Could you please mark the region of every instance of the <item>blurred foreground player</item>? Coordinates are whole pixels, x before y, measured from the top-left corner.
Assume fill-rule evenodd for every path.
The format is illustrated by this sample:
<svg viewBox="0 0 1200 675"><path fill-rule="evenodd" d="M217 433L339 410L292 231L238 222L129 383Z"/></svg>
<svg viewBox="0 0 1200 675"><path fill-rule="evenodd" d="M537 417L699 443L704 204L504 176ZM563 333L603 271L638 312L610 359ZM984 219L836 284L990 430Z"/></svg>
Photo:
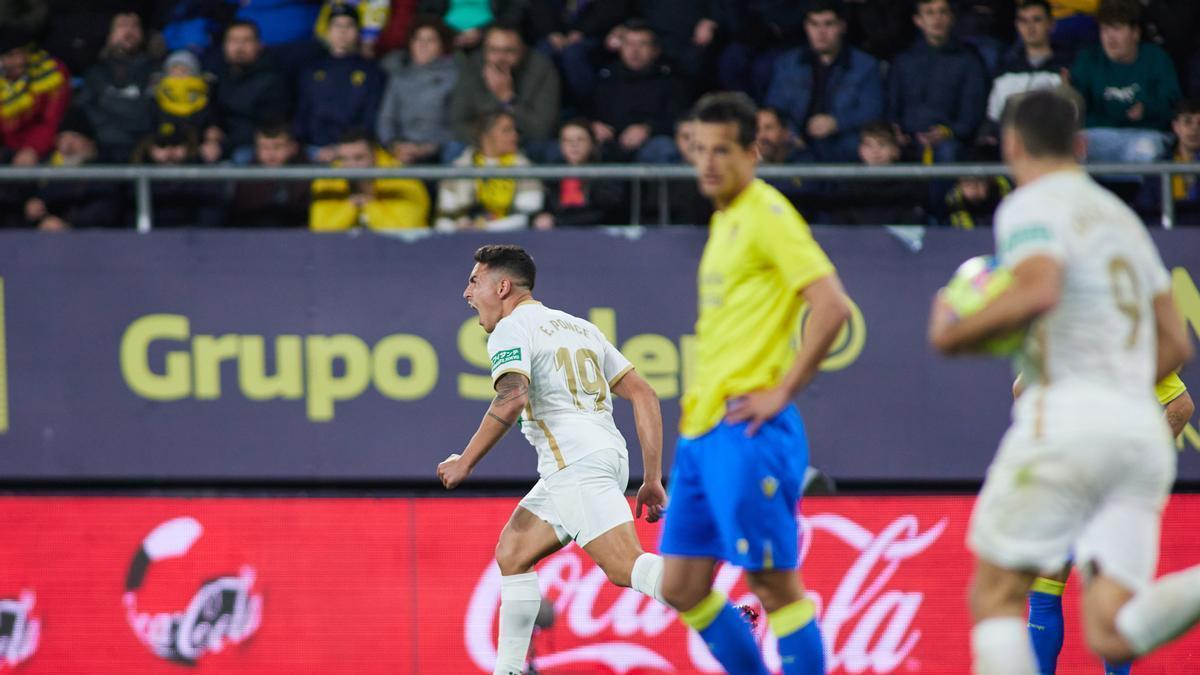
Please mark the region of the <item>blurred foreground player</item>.
<svg viewBox="0 0 1200 675"><path fill-rule="evenodd" d="M521 675L542 596L533 566L574 539L615 584L633 589L662 602L663 559L643 551L632 522L634 517L624 496L629 472L626 442L612 420L612 394L632 402L644 466L643 484L637 494L637 518L645 507L649 523L659 520L667 499L661 480L662 419L658 399L652 388L594 324L538 303L532 296L536 272L533 259L519 246L494 245L478 248L464 296L487 333L496 397L461 455L453 454L438 466L438 476L449 490L455 488L515 423L537 451L540 480L518 505L500 535L495 557L502 575L498 651L495 675Z"/></svg>
<svg viewBox="0 0 1200 675"><path fill-rule="evenodd" d="M1175 453L1161 411L1151 393L1155 382L1175 370L1192 355L1192 345L1172 297L1169 276L1141 220L1116 197L1095 184L1075 162L1082 151L1079 133L1080 105L1065 93L1046 90L1023 94L1010 107L1002 128L1003 155L1019 186L999 207L995 232L998 257L1013 273L1013 284L977 313L958 320L943 298L935 298L929 334L934 346L948 355L968 351L987 339L1027 327L1029 332L1018 359L1028 387L1013 407L1013 421L988 472L972 518L967 542L978 559L971 593L973 668L978 675L1034 675L1039 669L1025 622L1025 597L1037 575L1061 571L1072 552L1083 577L1083 625L1091 651L1109 662L1122 663L1147 653L1181 634L1200 619L1200 565L1153 580L1157 561L1161 512L1175 476Z"/></svg>
<svg viewBox="0 0 1200 675"><path fill-rule="evenodd" d="M761 601L778 644L785 675L813 675L825 673L823 646L812 600L807 599L798 573L797 508L808 458L803 422L791 400L810 382L851 311L835 269L789 201L774 188L753 176L757 165L755 106L743 94L712 94L698 102L692 149L701 192L717 207L699 269L699 313L696 329L697 370L684 396L681 435L671 480L671 503L662 534L661 549L665 557L664 595L686 624L698 631L726 671L740 675L768 673L752 633L725 595L712 589L713 570L720 559L744 568L749 586ZM799 352L792 347L801 309L806 302L810 311Z"/></svg>
<svg viewBox="0 0 1200 675"><path fill-rule="evenodd" d="M1038 662L1040 675L1055 675L1057 668L1057 660L1062 648L1064 639L1064 622L1062 604L1062 596L1072 567L1070 563L1057 574L1040 576L1034 582L1029 595L1029 609L1028 628ZM1194 403L1187 391L1186 386L1176 373L1172 373L1155 385L1155 394L1162 408L1173 438L1178 438L1194 412ZM1131 671L1131 661L1122 664L1104 663L1104 675L1128 675ZM1019 397L1023 390L1023 378L1019 375L1013 386L1014 399Z"/></svg>

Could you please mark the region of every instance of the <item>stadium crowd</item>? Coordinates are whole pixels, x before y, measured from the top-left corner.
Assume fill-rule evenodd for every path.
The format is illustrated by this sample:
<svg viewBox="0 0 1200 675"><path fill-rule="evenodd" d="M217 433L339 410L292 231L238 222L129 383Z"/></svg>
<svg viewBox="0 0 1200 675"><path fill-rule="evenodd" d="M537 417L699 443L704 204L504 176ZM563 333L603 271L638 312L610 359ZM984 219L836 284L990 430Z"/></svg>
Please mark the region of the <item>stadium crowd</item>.
<svg viewBox="0 0 1200 675"><path fill-rule="evenodd" d="M1085 102L1089 162L1200 161L1200 3L1187 0L95 0L0 0L0 160L15 167L107 164L389 167L439 163L462 167L558 164L563 172L557 181L449 180L436 184L411 179L152 183L155 227L306 227L327 232L352 228L539 229L629 222L628 183L572 177L571 168L596 162L687 163L690 106L702 93L720 89L745 91L760 104L758 143L764 164L993 162L999 158L999 119L1009 96L1034 88L1070 85ZM811 221L844 224L938 224L966 228L990 224L992 210L1011 187L1006 179L964 179L951 183L900 180L876 182L774 181ZM132 226L132 189L125 184L50 181L0 184L0 226L53 230ZM703 224L709 215L693 184L673 182L666 193L671 222ZM1149 218L1160 208L1158 182L1131 175L1109 185ZM1200 223L1200 184L1194 175L1172 178L1180 223ZM649 190L643 205L650 220L658 213L658 190Z"/></svg>

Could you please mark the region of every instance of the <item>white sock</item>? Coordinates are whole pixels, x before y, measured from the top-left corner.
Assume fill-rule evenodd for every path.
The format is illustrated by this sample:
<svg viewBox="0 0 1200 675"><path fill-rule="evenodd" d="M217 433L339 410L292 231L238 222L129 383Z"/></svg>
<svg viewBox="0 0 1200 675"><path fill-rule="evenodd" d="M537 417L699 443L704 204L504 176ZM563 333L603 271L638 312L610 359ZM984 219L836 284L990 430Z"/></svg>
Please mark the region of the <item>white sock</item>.
<svg viewBox="0 0 1200 675"><path fill-rule="evenodd" d="M973 627L972 634L972 646L975 675L1037 675L1038 669L1036 658L1029 636L1026 619L1012 617L984 619Z"/></svg>
<svg viewBox="0 0 1200 675"><path fill-rule="evenodd" d="M541 604L541 596L536 571L523 574L506 576L501 576L501 603L499 615L499 631L497 657L494 675L523 675L527 654L535 621Z"/></svg>
<svg viewBox="0 0 1200 675"><path fill-rule="evenodd" d="M635 590L656 600L662 604L666 604L662 595L662 581L664 562L662 557L651 553L643 553L636 560L631 572L631 585Z"/></svg>
<svg viewBox="0 0 1200 675"><path fill-rule="evenodd" d="M1137 594L1118 611L1116 618L1116 628L1138 655L1144 655L1178 636L1200 621L1200 564L1187 569L1161 577Z"/></svg>

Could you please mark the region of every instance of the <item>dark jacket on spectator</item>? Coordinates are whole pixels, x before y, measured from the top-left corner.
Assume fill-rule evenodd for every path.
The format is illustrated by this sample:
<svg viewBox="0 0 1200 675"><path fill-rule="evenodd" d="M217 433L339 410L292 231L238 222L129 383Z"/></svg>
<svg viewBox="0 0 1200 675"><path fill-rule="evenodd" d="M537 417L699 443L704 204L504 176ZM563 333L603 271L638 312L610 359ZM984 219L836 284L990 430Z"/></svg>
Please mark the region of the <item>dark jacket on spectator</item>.
<svg viewBox="0 0 1200 675"><path fill-rule="evenodd" d="M375 128L376 117L384 86L383 74L374 63L357 55L338 58L328 56L303 72L300 78L295 123L296 137L303 143L322 147L333 144L346 129L356 127L370 131Z"/></svg>
<svg viewBox="0 0 1200 675"><path fill-rule="evenodd" d="M830 66L820 109L837 119L838 132L829 138L856 147L859 129L866 123L883 118L884 112L884 85L877 60L846 44ZM805 46L787 51L776 61L765 104L783 110L797 134L805 135L805 127L813 101L814 87L813 65L819 57Z"/></svg>
<svg viewBox="0 0 1200 675"><path fill-rule="evenodd" d="M507 108L514 114L522 142L543 141L552 137L556 129L559 114L561 85L556 69L547 57L533 50L528 51L514 73L515 100L509 105L502 104L488 88L483 78L483 56L481 48L462 62L457 82L451 98L451 125L456 139L469 143L474 137L476 124L483 115L498 108Z"/></svg>
<svg viewBox="0 0 1200 675"><path fill-rule="evenodd" d="M1173 63L1158 45L1142 42L1136 60L1131 64L1119 64L1110 60L1099 45L1087 47L1079 53L1071 70L1071 84L1083 97L1086 111L1085 128L1106 127L1167 130L1173 117L1172 107L1182 94ZM1127 118L1127 110L1140 101L1145 109L1142 118L1136 121Z"/></svg>
<svg viewBox="0 0 1200 675"><path fill-rule="evenodd" d="M848 3L844 5L847 16L848 29L845 39L846 43L855 45L879 60L890 62L893 57L911 44L916 29L912 20L913 8L911 3L894 0L863 0L862 2Z"/></svg>
<svg viewBox="0 0 1200 675"><path fill-rule="evenodd" d="M803 26L808 2L796 0L717 0L717 20L725 34L735 41L754 45L763 48L774 45L793 44L804 38Z"/></svg>
<svg viewBox="0 0 1200 675"><path fill-rule="evenodd" d="M618 136L626 127L637 124L649 124L652 135L669 135L673 133L674 123L684 111L688 103L686 84L673 71L671 67L660 61L641 71L632 71L619 61L599 70L591 113L591 117L612 127Z"/></svg>
<svg viewBox="0 0 1200 675"><path fill-rule="evenodd" d="M148 35L149 27L145 25L152 9L153 0L45 0L49 18L46 24L46 33L40 43L47 51L63 61L71 73L81 76L97 63L108 36L112 19L117 13L136 12L141 16Z"/></svg>
<svg viewBox="0 0 1200 675"><path fill-rule="evenodd" d="M96 131L96 139L102 161L128 163L131 154L140 139L150 132L152 124L152 90L150 83L157 66L148 54L142 53L128 58L105 56L88 72L79 95L79 104L87 113L89 120Z"/></svg>
<svg viewBox="0 0 1200 675"><path fill-rule="evenodd" d="M310 201L310 181L247 181L235 183L227 225L238 228L266 228L275 229L308 227ZM301 162L297 161L288 165L301 166Z"/></svg>
<svg viewBox="0 0 1200 675"><path fill-rule="evenodd" d="M407 53L395 52L382 59L381 65L389 76L377 121L377 140L386 147L398 140L416 143L429 143L441 145L452 138L449 116L450 98L458 77L458 67L453 57L447 56L423 66L411 65Z"/></svg>
<svg viewBox="0 0 1200 675"><path fill-rule="evenodd" d="M313 0L254 0L250 2L239 2L235 18L253 21L260 27L262 44L270 46L295 42L311 38L320 9L320 2Z"/></svg>
<svg viewBox="0 0 1200 675"><path fill-rule="evenodd" d="M38 195L46 204L47 214L59 217L76 229L107 228L117 228L125 226L124 205L125 191L119 183L102 181L79 182L53 181L40 190Z"/></svg>
<svg viewBox="0 0 1200 675"><path fill-rule="evenodd" d="M526 30L529 41L532 45L554 32L565 34L577 30L588 38L603 39L609 31L627 18L629 11L627 0L594 0L574 3L578 6L573 13L568 13L567 8L569 4L563 0L530 0L526 20Z"/></svg>
<svg viewBox="0 0 1200 675"><path fill-rule="evenodd" d="M217 74L217 79L212 98L218 121L227 136L227 145L234 148L253 144L255 128L265 122L287 120L290 102L283 79L266 57L261 57L253 65L244 68L223 64Z"/></svg>
<svg viewBox="0 0 1200 675"><path fill-rule="evenodd" d="M154 227L163 229L172 228L218 228L224 224L225 210L225 187L218 182L154 181L151 185L152 211Z"/></svg>
<svg viewBox="0 0 1200 675"><path fill-rule="evenodd" d="M555 215L556 227L569 227L625 224L629 219L628 201L626 183L622 181L600 180L566 179L547 183L547 198L544 210ZM576 186L583 203L574 203L570 197Z"/></svg>
<svg viewBox="0 0 1200 675"><path fill-rule="evenodd" d="M905 133L922 132L939 125L947 126L960 141L970 140L983 119L988 90L988 84L983 64L978 53L954 37L941 47L934 47L920 37L915 45L895 58L888 80L888 116L891 121L897 122Z"/></svg>

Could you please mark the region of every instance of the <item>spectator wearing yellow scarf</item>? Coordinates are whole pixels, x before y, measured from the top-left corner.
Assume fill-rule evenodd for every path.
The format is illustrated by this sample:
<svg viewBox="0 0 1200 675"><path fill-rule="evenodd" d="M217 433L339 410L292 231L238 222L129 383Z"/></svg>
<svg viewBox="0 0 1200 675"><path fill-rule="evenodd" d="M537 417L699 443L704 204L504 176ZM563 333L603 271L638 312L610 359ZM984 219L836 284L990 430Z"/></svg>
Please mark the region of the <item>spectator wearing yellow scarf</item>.
<svg viewBox="0 0 1200 675"><path fill-rule="evenodd" d="M439 211L436 228L443 231L478 229L497 231L523 229L529 226L530 217L542 209L544 201L544 189L538 180L486 179L455 179L440 182L438 197ZM515 119L509 112L497 111L484 116L477 146L469 148L451 164L460 167L511 167L528 166L532 164L519 150Z"/></svg>
<svg viewBox="0 0 1200 675"><path fill-rule="evenodd" d="M315 231L339 231L359 227L377 230L428 228L429 196L423 182L412 179L382 178L370 180L318 179L312 183L312 204L310 210L310 228ZM353 129L346 132L335 147L336 158L332 166L348 168L396 167L401 165L390 154L374 145L362 131Z"/></svg>

